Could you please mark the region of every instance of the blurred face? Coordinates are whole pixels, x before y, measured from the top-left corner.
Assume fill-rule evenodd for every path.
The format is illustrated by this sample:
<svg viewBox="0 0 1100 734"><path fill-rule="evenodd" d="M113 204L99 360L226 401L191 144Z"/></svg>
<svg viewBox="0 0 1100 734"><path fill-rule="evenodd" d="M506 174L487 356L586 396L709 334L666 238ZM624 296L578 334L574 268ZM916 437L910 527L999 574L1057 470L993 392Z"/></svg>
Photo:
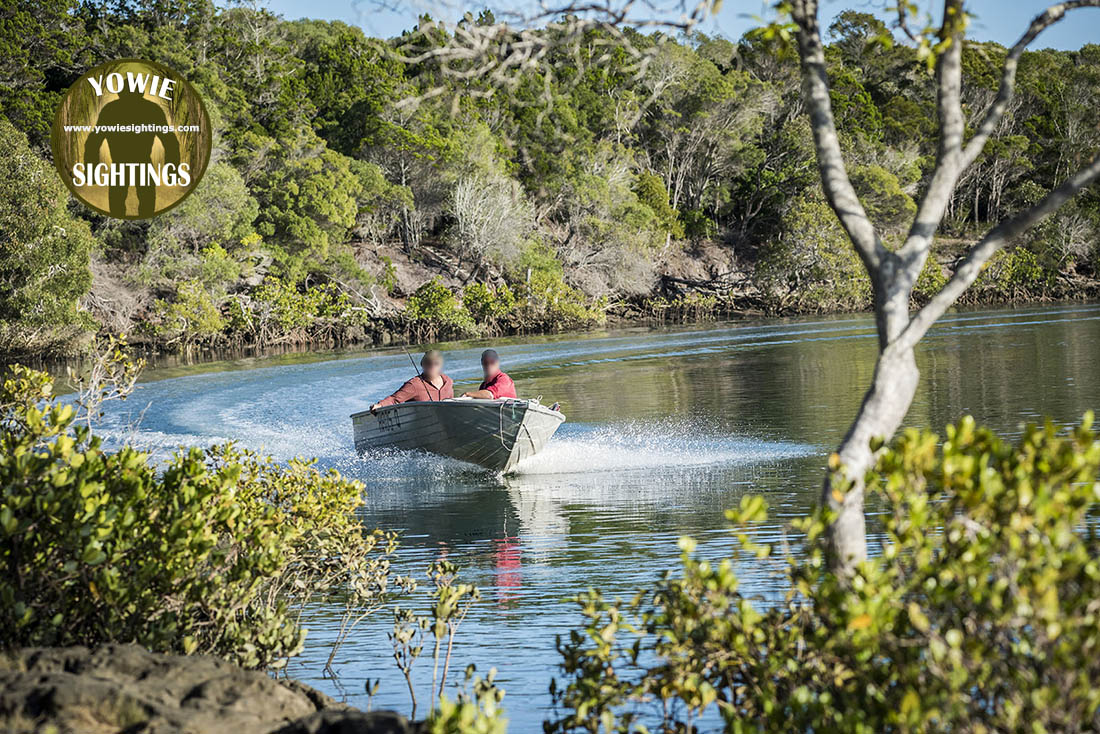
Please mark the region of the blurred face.
<svg viewBox="0 0 1100 734"><path fill-rule="evenodd" d="M499 359L495 359L490 357L482 358L481 362L484 374L486 378L490 378L499 372L500 366Z"/></svg>
<svg viewBox="0 0 1100 734"><path fill-rule="evenodd" d="M443 361L441 357L433 356L431 357L425 357L422 361L421 365L425 377L432 379L438 377L441 373L443 365Z"/></svg>

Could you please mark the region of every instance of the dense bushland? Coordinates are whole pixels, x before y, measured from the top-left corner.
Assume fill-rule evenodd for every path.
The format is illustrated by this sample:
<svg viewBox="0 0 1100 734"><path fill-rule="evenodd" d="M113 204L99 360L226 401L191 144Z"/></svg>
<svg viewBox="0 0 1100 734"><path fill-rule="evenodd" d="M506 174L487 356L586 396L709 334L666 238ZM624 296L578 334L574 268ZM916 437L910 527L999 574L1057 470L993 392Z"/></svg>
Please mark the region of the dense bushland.
<svg viewBox="0 0 1100 734"><path fill-rule="evenodd" d="M457 83L428 61L405 64L392 53L397 40L374 39L340 22L286 21L250 5L216 6L209 1L16 2L0 26L0 217L7 246L0 252L0 348L6 351L61 352L97 328L172 347L373 340L395 332L425 338L578 328L600 322L607 314L646 313L676 318L707 317L740 303L782 311L862 308L870 290L820 192L795 59L767 40L629 34L633 45L652 59L641 69L625 54L607 54L596 30L581 45L581 67L566 48L549 60L561 73L521 80L514 89L492 90L476 78ZM149 222L116 222L70 204L46 162L52 112L64 89L98 59L149 56L179 70L199 88L216 123L214 160L197 191L182 206ZM1100 103L1100 45L1073 51L1029 51L1021 60L1016 98L998 133L951 201L945 233L926 272L929 286L942 279L972 233L1036 200L1100 143L1094 115ZM855 185L888 242L908 216L935 154L933 80L910 47L889 44L886 26L869 14L846 11L832 25L828 50L834 106ZM1100 196L1093 187L993 262L968 298L981 302L1095 295L1100 259ZM992 100L1002 46L971 42L965 50L964 104L972 117ZM400 39L407 57L423 39L414 28Z"/></svg>

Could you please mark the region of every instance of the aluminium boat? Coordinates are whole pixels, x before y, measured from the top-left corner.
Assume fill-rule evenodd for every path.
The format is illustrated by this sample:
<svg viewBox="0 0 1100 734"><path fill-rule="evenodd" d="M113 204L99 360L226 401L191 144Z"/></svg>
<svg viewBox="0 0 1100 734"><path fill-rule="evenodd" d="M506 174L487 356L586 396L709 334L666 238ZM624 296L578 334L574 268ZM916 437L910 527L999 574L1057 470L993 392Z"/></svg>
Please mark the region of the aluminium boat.
<svg viewBox="0 0 1100 734"><path fill-rule="evenodd" d="M407 402L351 415L356 450L361 454L373 449L393 448L405 450L420 450L471 463L496 472L508 472L525 459L539 452L566 418L560 411L543 406L539 401L507 398L492 400L458 398L439 401Z"/></svg>

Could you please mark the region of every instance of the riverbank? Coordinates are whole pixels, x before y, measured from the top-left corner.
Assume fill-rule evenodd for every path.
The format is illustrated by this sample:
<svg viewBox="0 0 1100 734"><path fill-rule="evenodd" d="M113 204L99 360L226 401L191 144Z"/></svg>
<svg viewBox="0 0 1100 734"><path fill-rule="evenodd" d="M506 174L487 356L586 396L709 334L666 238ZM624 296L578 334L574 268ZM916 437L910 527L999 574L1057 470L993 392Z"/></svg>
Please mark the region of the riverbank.
<svg viewBox="0 0 1100 734"><path fill-rule="evenodd" d="M363 263L379 283L355 298L327 287L299 291L267 285L229 295L218 305L191 305L206 317L184 319L181 330L162 329L150 297L133 294L125 318L112 306L125 291L113 269L100 266L85 308L98 329L64 345L48 344L45 350L0 354L0 362L25 361L41 364L64 364L85 355L98 335L126 332L131 346L150 361L176 357L186 362L347 348L433 343L459 340L589 332L601 328L703 324L742 317L815 315L869 312L870 286L799 289L795 283L779 284L759 273L754 264L741 262L717 243L708 242L691 249L675 248L662 259L659 271L639 295L612 300L592 297L557 280L549 284L514 283L500 273L486 272L484 281L473 281L441 251L427 250L433 257L408 257L398 248L373 249L363 255ZM1058 273L1029 266L1025 249L1002 253L958 302L969 307L1048 304L1062 301L1083 303L1100 299L1100 280L1087 273ZM969 241L944 241L942 255L927 268L932 285L945 283ZM241 322L245 311L262 315L263 323ZM917 289L912 306L922 305L925 293ZM866 279L858 270L850 278Z"/></svg>
<svg viewBox="0 0 1100 734"><path fill-rule="evenodd" d="M176 734L225 731L237 734L323 734L352 731L362 734L414 734L424 729L394 712L362 712L298 682L244 669L215 657L155 654L135 645L107 644L93 650L83 647L24 648L0 656L0 730L14 732L81 732L85 734L131 731L154 731L160 734Z"/></svg>

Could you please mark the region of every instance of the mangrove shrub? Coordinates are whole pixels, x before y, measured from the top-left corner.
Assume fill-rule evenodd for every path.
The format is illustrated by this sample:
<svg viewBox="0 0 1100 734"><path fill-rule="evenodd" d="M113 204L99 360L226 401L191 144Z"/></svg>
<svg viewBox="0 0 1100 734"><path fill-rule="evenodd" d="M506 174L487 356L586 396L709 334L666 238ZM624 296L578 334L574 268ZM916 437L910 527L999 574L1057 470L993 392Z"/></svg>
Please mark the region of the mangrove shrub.
<svg viewBox="0 0 1100 734"><path fill-rule="evenodd" d="M0 388L0 567L0 647L135 642L156 651L217 654L247 667L274 667L300 650L305 633L299 623L299 609L310 600L339 595L350 618L379 607L394 587L408 587L406 580L390 576L389 559L397 544L393 535L364 531L354 513L361 503L363 485L296 459L284 466L229 444L204 450L180 449L158 468L147 455L129 447L108 453L86 425L77 425L75 407L57 400L47 374L16 366Z"/></svg>
<svg viewBox="0 0 1100 734"><path fill-rule="evenodd" d="M1014 446L966 418L940 436L910 429L882 454L868 484L884 505L879 552L843 578L828 571L819 542L826 518L816 516L800 524L808 550L803 560L787 559L788 592L780 602L761 603L742 594L732 558L711 563L694 556L694 540L682 539L682 568L628 602L606 600L597 590L579 597L586 624L559 643L566 683L554 692L563 714L547 730L600 732L724 730L735 732L1080 731L1096 729L1100 692L1093 684L1100 672L1100 566L1095 518L1100 507L1100 446L1089 415L1080 426L1064 434L1051 425L1028 427ZM740 550L758 564L786 546L753 543L744 530L766 516L763 498L749 496L728 516L738 527Z"/></svg>

